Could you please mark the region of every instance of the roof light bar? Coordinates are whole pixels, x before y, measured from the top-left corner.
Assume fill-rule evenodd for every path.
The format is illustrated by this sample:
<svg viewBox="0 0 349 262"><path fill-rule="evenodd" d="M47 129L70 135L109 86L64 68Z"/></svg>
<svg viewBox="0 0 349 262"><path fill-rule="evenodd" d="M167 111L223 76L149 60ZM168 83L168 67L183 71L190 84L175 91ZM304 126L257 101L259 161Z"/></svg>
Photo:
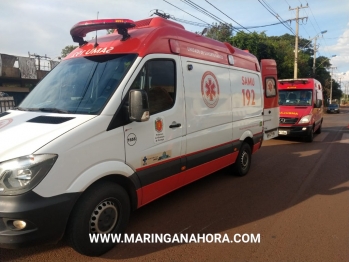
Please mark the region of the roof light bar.
<svg viewBox="0 0 349 262"><path fill-rule="evenodd" d="M135 27L134 21L127 19L101 19L97 20L89 20L80 22L76 24L71 28L70 33L72 37L73 41L79 43L79 47L87 43L83 38L87 33L92 32L97 30L110 29L117 29L118 33L124 37L120 40L123 41L127 40L131 36L127 33L129 28Z"/></svg>
<svg viewBox="0 0 349 262"><path fill-rule="evenodd" d="M283 85L285 83L301 83L306 84L310 81L308 79L304 78L305 79L301 78L303 79L286 79L278 80L279 83Z"/></svg>

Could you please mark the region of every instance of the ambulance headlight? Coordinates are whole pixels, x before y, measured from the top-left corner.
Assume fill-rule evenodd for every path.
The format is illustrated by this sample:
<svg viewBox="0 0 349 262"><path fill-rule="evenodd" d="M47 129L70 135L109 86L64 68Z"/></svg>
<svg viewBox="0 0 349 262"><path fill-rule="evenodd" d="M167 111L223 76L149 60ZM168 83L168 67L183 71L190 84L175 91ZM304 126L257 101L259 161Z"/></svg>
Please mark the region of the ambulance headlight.
<svg viewBox="0 0 349 262"><path fill-rule="evenodd" d="M0 163L0 195L14 195L21 194L30 190L36 186L46 175L52 167L56 160L58 156L53 154L44 154L40 155L30 155L10 160Z"/></svg>
<svg viewBox="0 0 349 262"><path fill-rule="evenodd" d="M302 117L300 121L299 120L299 124L305 124L310 122L312 117L311 115L307 115L307 116Z"/></svg>

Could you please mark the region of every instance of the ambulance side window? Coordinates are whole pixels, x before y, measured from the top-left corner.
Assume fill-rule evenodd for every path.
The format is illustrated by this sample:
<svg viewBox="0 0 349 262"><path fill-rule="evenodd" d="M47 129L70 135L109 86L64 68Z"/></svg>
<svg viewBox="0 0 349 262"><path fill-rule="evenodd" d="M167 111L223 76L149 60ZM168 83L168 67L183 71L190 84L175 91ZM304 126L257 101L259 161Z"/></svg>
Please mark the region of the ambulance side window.
<svg viewBox="0 0 349 262"><path fill-rule="evenodd" d="M265 94L267 98L276 96L277 92L277 87L276 83L275 78L271 77L266 77L265 82L266 89Z"/></svg>
<svg viewBox="0 0 349 262"><path fill-rule="evenodd" d="M147 61L132 84L130 89L142 89L146 91L148 96L150 115L152 115L169 109L173 107L175 101L176 93L176 85L175 80L176 78L175 63L173 60L158 59L154 60Z"/></svg>

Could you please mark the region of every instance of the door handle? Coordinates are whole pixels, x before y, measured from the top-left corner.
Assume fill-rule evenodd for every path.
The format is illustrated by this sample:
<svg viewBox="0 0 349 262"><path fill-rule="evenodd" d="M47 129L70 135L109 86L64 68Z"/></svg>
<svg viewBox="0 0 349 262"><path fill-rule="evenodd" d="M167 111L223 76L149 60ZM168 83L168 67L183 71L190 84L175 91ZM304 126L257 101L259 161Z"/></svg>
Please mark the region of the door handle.
<svg viewBox="0 0 349 262"><path fill-rule="evenodd" d="M170 128L174 128L181 127L181 124L179 123L174 122L168 127Z"/></svg>

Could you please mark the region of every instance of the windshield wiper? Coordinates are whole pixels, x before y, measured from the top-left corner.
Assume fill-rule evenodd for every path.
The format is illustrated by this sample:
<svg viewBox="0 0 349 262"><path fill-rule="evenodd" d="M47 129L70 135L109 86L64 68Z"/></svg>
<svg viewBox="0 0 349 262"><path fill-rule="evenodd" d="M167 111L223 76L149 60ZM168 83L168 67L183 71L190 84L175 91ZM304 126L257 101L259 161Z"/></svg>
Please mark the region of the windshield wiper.
<svg viewBox="0 0 349 262"><path fill-rule="evenodd" d="M17 107L13 108L16 110L25 111L29 111L28 108Z"/></svg>
<svg viewBox="0 0 349 262"><path fill-rule="evenodd" d="M46 112L61 113L70 113L70 111L63 110L56 108L38 108L39 111Z"/></svg>
<svg viewBox="0 0 349 262"><path fill-rule="evenodd" d="M27 108L17 107L14 109L22 111L38 111L45 112L62 113L72 113L69 111L63 110L56 108Z"/></svg>
<svg viewBox="0 0 349 262"><path fill-rule="evenodd" d="M40 109L38 108L26 108L18 107L15 109L22 111L40 111Z"/></svg>

